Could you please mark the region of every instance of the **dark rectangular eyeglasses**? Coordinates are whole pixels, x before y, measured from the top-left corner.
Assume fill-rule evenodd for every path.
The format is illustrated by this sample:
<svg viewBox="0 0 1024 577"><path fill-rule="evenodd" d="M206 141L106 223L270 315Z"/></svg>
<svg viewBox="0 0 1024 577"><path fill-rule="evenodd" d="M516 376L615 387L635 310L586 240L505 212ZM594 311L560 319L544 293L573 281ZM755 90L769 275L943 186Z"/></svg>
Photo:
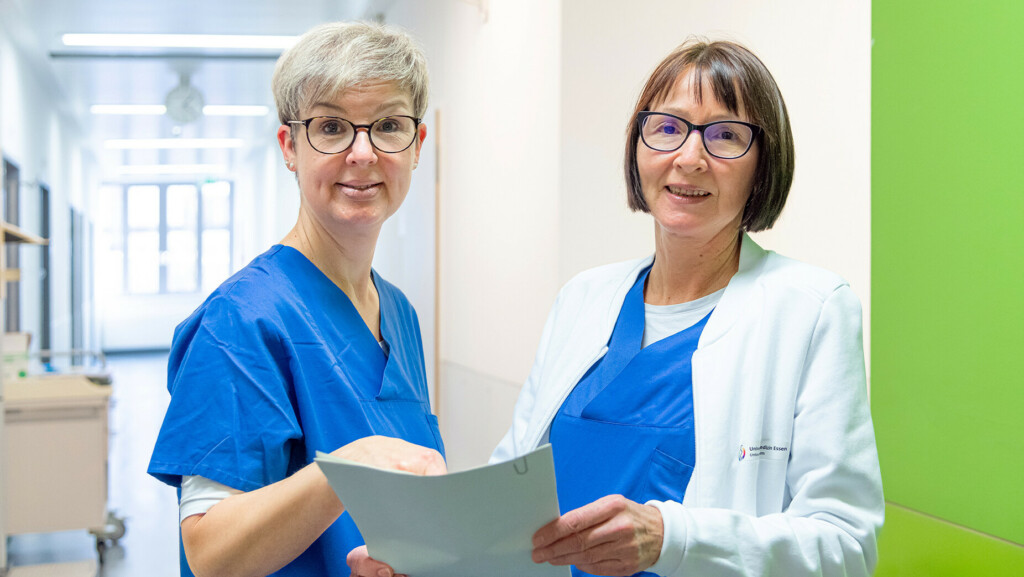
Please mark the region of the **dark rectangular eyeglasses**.
<svg viewBox="0 0 1024 577"><path fill-rule="evenodd" d="M679 149L693 131L700 131L704 147L710 155L723 159L733 159L741 157L747 153L761 130L760 126L740 121L718 121L700 125L694 124L683 118L665 113L644 111L637 114L641 138L646 146L659 152L671 152Z"/></svg>

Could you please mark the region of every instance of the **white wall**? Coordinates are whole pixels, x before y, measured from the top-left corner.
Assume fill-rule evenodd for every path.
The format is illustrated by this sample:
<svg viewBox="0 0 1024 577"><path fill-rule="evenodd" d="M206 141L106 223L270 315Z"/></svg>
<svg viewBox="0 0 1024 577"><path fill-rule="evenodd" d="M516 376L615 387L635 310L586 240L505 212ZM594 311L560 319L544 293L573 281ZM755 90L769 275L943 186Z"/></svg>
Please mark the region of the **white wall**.
<svg viewBox="0 0 1024 577"><path fill-rule="evenodd" d="M548 0L490 0L486 21L479 7L455 0L399 1L386 14L388 22L407 27L425 47L431 70L433 106L441 112L441 123L433 129L439 133L440 307L437 316L440 329L441 383L439 412L452 468L481 463L507 426L512 402L532 360L547 311L557 291L559 165L557 135L559 131L560 5Z"/></svg>
<svg viewBox="0 0 1024 577"><path fill-rule="evenodd" d="M560 285L585 268L649 253L654 249L651 218L627 211L621 166L626 122L643 82L660 59L691 34L741 41L761 56L778 81L791 113L797 149L797 173L787 208L775 230L756 236L768 248L836 271L848 278L864 304L866 321L870 310L870 155L870 4L803 0L706 2L662 0L629 3L610 0L512 1L398 0L386 15L389 22L406 26L425 45L432 73L432 100L443 116L440 145L441 287L441 391L440 418L453 468L482 463L508 424L518 389L528 373L546 314Z"/></svg>

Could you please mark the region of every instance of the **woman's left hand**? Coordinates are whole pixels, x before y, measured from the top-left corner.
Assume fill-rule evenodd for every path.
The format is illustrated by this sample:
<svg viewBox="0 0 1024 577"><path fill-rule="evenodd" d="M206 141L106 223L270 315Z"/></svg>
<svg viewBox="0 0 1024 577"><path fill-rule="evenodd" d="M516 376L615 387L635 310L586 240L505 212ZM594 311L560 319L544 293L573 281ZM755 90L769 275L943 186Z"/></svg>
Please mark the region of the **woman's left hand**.
<svg viewBox="0 0 1024 577"><path fill-rule="evenodd" d="M532 560L537 563L548 562L554 565L574 565L587 573L611 576L626 576L645 570L654 564L660 556L664 530L662 516L656 507L636 503L620 495L611 495L569 512L541 528L534 535Z"/></svg>

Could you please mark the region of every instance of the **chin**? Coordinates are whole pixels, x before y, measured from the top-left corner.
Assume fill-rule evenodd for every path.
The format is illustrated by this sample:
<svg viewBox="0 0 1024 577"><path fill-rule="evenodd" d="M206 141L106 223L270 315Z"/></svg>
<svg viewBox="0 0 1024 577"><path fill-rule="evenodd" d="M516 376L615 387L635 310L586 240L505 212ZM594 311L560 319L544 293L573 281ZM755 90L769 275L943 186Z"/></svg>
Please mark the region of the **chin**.
<svg viewBox="0 0 1024 577"><path fill-rule="evenodd" d="M334 220L341 225L351 227L368 227L379 226L391 216L391 213L382 207L376 206L365 206L363 207L346 207L340 210L334 212Z"/></svg>

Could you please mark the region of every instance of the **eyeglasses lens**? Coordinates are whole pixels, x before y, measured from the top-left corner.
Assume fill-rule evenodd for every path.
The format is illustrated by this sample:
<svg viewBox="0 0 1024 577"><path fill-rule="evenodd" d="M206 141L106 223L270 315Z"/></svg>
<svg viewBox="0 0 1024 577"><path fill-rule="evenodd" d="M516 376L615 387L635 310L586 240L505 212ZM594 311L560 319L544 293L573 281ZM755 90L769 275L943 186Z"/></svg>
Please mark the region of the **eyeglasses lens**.
<svg viewBox="0 0 1024 577"><path fill-rule="evenodd" d="M672 151L678 149L686 138L689 129L686 124L677 118L671 116L658 114L651 114L645 118L642 128L642 138L646 145L655 150L662 151Z"/></svg>
<svg viewBox="0 0 1024 577"><path fill-rule="evenodd" d="M351 144L354 134L354 129L351 123L342 119L327 117L316 117L308 124L308 132L310 144L320 152L329 153L335 153L344 150Z"/></svg>
<svg viewBox="0 0 1024 577"><path fill-rule="evenodd" d="M386 152L398 152L408 147L412 142L415 136L416 127L413 119L406 117L386 117L375 122L371 128L371 141L380 150Z"/></svg>
<svg viewBox="0 0 1024 577"><path fill-rule="evenodd" d="M750 147L753 135L750 127L742 124L730 122L715 123L704 130L704 142L709 152L718 157L727 159L742 156Z"/></svg>

